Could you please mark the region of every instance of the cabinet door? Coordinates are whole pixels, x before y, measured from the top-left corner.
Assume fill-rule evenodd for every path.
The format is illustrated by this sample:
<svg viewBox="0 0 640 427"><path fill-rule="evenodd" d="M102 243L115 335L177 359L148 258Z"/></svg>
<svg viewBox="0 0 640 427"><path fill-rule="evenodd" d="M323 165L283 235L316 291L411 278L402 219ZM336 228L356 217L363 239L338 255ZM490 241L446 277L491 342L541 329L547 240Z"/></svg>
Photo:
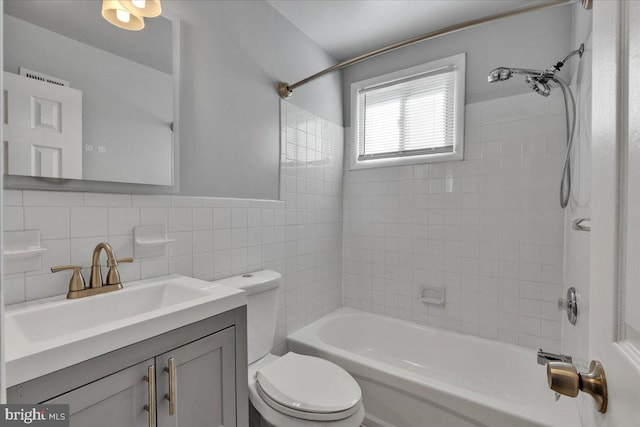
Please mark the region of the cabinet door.
<svg viewBox="0 0 640 427"><path fill-rule="evenodd" d="M153 366L154 360L148 360L57 397L43 403L70 405L70 427L142 427L149 426L149 413L143 408L149 402L148 384L145 380L149 366Z"/></svg>
<svg viewBox="0 0 640 427"><path fill-rule="evenodd" d="M236 426L235 343L235 327L231 327L156 357L158 401L158 427L191 427ZM170 413L171 403L168 397L174 395L174 410Z"/></svg>

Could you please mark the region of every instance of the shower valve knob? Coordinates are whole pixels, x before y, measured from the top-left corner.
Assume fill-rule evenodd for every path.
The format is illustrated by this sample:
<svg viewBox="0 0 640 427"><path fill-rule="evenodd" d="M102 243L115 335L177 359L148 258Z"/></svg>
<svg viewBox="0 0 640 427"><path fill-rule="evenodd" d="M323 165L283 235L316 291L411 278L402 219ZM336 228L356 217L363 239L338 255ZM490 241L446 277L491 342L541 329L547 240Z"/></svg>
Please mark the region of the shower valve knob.
<svg viewBox="0 0 640 427"><path fill-rule="evenodd" d="M569 321L572 325L575 325L577 321L578 312L577 293L574 287L571 287L567 290L566 299L560 298L558 300L558 310L567 312L567 317Z"/></svg>

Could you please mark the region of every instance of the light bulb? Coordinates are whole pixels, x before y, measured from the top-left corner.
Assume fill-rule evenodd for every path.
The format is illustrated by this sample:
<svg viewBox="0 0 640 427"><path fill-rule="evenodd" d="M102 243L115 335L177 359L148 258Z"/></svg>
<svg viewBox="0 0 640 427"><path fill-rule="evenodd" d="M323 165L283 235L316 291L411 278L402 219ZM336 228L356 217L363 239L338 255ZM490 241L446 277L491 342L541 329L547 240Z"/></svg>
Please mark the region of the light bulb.
<svg viewBox="0 0 640 427"><path fill-rule="evenodd" d="M124 10L122 10L118 9L117 11L116 9L116 18L121 22L126 23L130 22L130 13Z"/></svg>
<svg viewBox="0 0 640 427"><path fill-rule="evenodd" d="M144 9L146 5L146 0L132 0L132 4L136 7L140 9Z"/></svg>

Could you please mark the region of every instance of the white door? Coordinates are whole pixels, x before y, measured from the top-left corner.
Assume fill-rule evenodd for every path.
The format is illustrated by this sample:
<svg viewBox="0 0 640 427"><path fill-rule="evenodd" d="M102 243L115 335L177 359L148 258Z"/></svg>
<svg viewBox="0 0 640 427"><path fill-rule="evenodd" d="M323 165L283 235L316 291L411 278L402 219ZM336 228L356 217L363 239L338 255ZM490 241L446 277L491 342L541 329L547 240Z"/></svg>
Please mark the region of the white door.
<svg viewBox="0 0 640 427"><path fill-rule="evenodd" d="M589 358L602 361L607 376L609 403L606 414L599 414L588 402L583 411L586 426L640 427L640 1L594 1L593 62L592 226L591 239L591 279L589 341Z"/></svg>
<svg viewBox="0 0 640 427"><path fill-rule="evenodd" d="M4 131L5 174L59 178L82 179L82 91L61 86L10 73L4 71L4 102L5 106Z"/></svg>

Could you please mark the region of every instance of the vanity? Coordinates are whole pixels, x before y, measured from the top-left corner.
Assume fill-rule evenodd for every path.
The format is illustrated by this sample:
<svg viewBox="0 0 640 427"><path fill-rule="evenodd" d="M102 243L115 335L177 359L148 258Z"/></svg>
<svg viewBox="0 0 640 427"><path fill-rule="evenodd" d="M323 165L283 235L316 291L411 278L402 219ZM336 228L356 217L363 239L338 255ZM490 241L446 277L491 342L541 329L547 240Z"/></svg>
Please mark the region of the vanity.
<svg viewBox="0 0 640 427"><path fill-rule="evenodd" d="M63 296L12 306L6 310L6 354L8 390L8 403L70 404L71 426L100 425L99 419L108 425L129 426L198 426L202 425L243 426L248 424L246 321L246 296L244 292L205 281L177 275L172 275L125 284L123 290L77 299L67 299Z"/></svg>

